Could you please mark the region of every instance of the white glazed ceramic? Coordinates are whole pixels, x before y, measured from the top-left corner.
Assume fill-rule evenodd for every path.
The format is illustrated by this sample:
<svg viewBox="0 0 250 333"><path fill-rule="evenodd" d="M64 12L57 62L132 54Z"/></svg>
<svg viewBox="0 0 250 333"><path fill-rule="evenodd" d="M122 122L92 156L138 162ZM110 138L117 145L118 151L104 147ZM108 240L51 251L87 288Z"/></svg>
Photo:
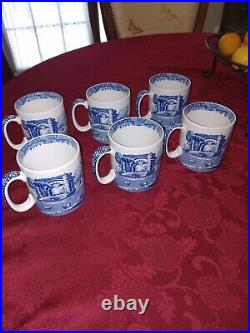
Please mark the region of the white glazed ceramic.
<svg viewBox="0 0 250 333"><path fill-rule="evenodd" d="M7 201L11 208L18 212L28 211L35 203L42 213L55 216L68 214L78 208L84 199L84 179L83 175L79 144L75 139L69 136L61 134L50 134L34 138L26 142L21 149L17 152L16 159L21 171L11 171L3 177L3 193ZM26 183L30 193L26 201L20 204L16 204L10 199L9 192L9 185L16 180L21 180Z"/></svg>
<svg viewBox="0 0 250 333"><path fill-rule="evenodd" d="M17 115L8 115L3 121L3 130L6 140L11 147L17 150L21 148L26 141L41 135L56 133L67 134L67 125L63 101L63 97L57 93L53 92L34 92L36 93L31 93L20 98L15 102L14 107ZM11 140L8 134L8 125L11 121L20 124L24 135L23 141L19 144L14 144Z"/></svg>
<svg viewBox="0 0 250 333"><path fill-rule="evenodd" d="M108 83L99 83L89 88L86 93L86 100L82 99L77 99L73 104L72 113L72 117L74 125L80 132L85 132L91 129L93 138L102 143L108 143L108 130L114 122L125 117L128 117L130 113L130 92L129 88L122 84L118 83L106 82ZM88 124L84 126L79 125L76 118L76 108L81 105L85 107L88 111L89 119Z"/></svg>
<svg viewBox="0 0 250 333"><path fill-rule="evenodd" d="M191 81L186 77L182 75L174 73L163 73L152 76L149 80L149 90L143 90L138 93L136 100L136 109L138 114L141 118L141 104L142 100L145 96L149 96L149 109L148 113L143 117L150 118L158 122L166 129L172 128L173 126L180 125L181 117L183 108L186 104L188 99L191 85Z"/></svg>
<svg viewBox="0 0 250 333"><path fill-rule="evenodd" d="M122 119L113 124L108 133L109 141L109 146L99 147L95 152L92 159L92 165L93 171L99 182L103 184L107 184L115 180L117 186L122 189L132 192L140 192L145 191L153 187L156 182L159 173L163 147L164 130L161 125L152 120L136 117ZM99 174L99 161L106 154L111 154L111 164L112 168L107 176L101 177Z"/></svg>
<svg viewBox="0 0 250 333"><path fill-rule="evenodd" d="M166 150L168 157L175 158L179 157L180 161L186 168L199 172L205 172L215 170L219 165L223 157L233 129L236 120L236 116L232 110L222 105L211 102L196 102L188 105L183 109L182 124L171 130L166 139ZM168 141L171 133L177 129L180 129L180 142L178 147L174 151L170 152L168 149Z"/></svg>

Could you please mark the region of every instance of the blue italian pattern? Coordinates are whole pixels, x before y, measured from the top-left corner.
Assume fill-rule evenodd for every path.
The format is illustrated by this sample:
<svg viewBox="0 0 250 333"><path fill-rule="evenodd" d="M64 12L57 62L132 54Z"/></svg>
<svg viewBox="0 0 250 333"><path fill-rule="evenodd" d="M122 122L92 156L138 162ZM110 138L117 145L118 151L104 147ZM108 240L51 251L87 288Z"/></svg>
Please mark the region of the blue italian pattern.
<svg viewBox="0 0 250 333"><path fill-rule="evenodd" d="M181 122L182 114L183 107L185 106L185 102L184 97L180 95L176 96L169 96L159 95L155 94L153 97L152 110L151 118L161 124L164 128L169 129L173 127L174 125L176 126Z"/></svg>
<svg viewBox="0 0 250 333"><path fill-rule="evenodd" d="M85 193L84 186L84 181L81 166L73 172L69 172L55 177L34 179L30 178L27 179L29 186L36 201L36 204L42 213L55 216L64 215L69 213L77 209L83 201Z"/></svg>
<svg viewBox="0 0 250 333"><path fill-rule="evenodd" d="M64 114L61 117L56 120L55 118L49 118L36 120L32 120L26 121L22 120L22 125L28 139L43 135L57 133L66 134L67 132L66 118Z"/></svg>
<svg viewBox="0 0 250 333"><path fill-rule="evenodd" d="M129 116L129 108L128 106L118 111L112 108L107 109L103 108L91 107L89 110L89 114L92 132L93 137L98 141L104 143L108 143L108 131L112 124L122 118Z"/></svg>
<svg viewBox="0 0 250 333"><path fill-rule="evenodd" d="M233 111L226 107L222 105L212 102L194 102L196 103L192 103L185 107L184 111L186 115L190 112L194 111L195 110L202 110L220 113L220 114L224 115L232 124L236 119L236 117Z"/></svg>
<svg viewBox="0 0 250 333"><path fill-rule="evenodd" d="M57 102L62 102L62 96L59 95L59 94L52 92L34 92L21 97L16 101L15 106L16 109L20 109L21 107L22 106L28 102L41 99L53 99L59 101Z"/></svg>
<svg viewBox="0 0 250 333"><path fill-rule="evenodd" d="M145 191L151 188L155 183L158 175L161 158L154 153L133 155L127 154L129 155L122 154L117 152L115 155L116 166L115 170L116 176L115 181L118 187L128 191L135 192L140 192Z"/></svg>
<svg viewBox="0 0 250 333"><path fill-rule="evenodd" d="M15 115L9 115L5 117L2 123L2 129L3 129L5 125L9 120L17 118Z"/></svg>
<svg viewBox="0 0 250 333"><path fill-rule="evenodd" d="M10 180L19 176L20 175L20 171L13 171L9 172L3 176L2 181L2 195L6 201L5 192L4 194L5 188L7 184Z"/></svg>
<svg viewBox="0 0 250 333"><path fill-rule="evenodd" d="M91 163L92 169L93 174L96 176L96 165L98 160L101 156L102 155L111 151L111 148L107 146L103 146L105 147L101 147L97 148L92 157L92 159Z"/></svg>
<svg viewBox="0 0 250 333"><path fill-rule="evenodd" d="M117 83L101 83L92 87L87 90L87 94L90 98L93 94L95 94L101 91L108 91L106 90L115 91L120 91L127 94L129 93L129 88L121 84Z"/></svg>
<svg viewBox="0 0 250 333"><path fill-rule="evenodd" d="M78 104L81 103L82 104L86 102L84 99L79 98L77 99L73 102L72 107L73 107Z"/></svg>
<svg viewBox="0 0 250 333"><path fill-rule="evenodd" d="M110 129L110 135L111 135L116 131L123 128L133 126L141 126L151 128L158 133L158 134L160 138L163 134L163 129L161 126L161 125L150 119L143 118L137 117L131 117L129 118L124 118L114 123Z"/></svg>
<svg viewBox="0 0 250 333"><path fill-rule="evenodd" d="M138 94L136 98L136 100L135 105L138 116L140 116L139 101L140 103L141 98L145 95L149 93L149 90L141 90Z"/></svg>
<svg viewBox="0 0 250 333"><path fill-rule="evenodd" d="M215 169L219 165L224 153L227 144L226 139L224 135L211 135L196 133L189 131L186 134L185 142L183 146L183 152L180 158L181 163L190 169L197 171L203 172Z"/></svg>
<svg viewBox="0 0 250 333"><path fill-rule="evenodd" d="M179 123L171 123L166 127L164 128L164 132L163 145L165 153L167 153L166 147L167 147L166 145L169 138L170 133L171 133L174 128L179 127L181 126L181 122Z"/></svg>
<svg viewBox="0 0 250 333"><path fill-rule="evenodd" d="M184 97L180 95L176 96L167 96L154 94L153 98L153 102L152 113L154 113L159 116L170 117L177 116L175 115L180 115L181 117L181 112L184 105Z"/></svg>
<svg viewBox="0 0 250 333"><path fill-rule="evenodd" d="M169 80L172 81L177 81L182 83L186 85L186 87L189 87L191 85L191 81L189 79L182 75L174 73L164 73L160 74L157 74L153 76L150 80L151 85L152 84L155 84L156 82Z"/></svg>
<svg viewBox="0 0 250 333"><path fill-rule="evenodd" d="M63 143L72 146L75 150L79 149L76 141L72 138L68 136L61 134L49 134L51 135L42 136L34 138L26 143L18 152L18 157L22 159L25 157L28 152L39 146L41 146L45 144L58 143Z"/></svg>

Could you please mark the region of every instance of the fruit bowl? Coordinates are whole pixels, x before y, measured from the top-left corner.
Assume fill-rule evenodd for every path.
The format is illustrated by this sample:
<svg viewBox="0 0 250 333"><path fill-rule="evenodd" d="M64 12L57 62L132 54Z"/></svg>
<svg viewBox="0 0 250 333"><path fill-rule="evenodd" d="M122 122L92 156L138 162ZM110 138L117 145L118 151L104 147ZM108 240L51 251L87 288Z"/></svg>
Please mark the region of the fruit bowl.
<svg viewBox="0 0 250 333"><path fill-rule="evenodd" d="M212 71L203 73L208 77L212 75L215 69L217 61L221 62L222 63L241 75L245 77L247 77L248 73L248 67L244 65L241 65L230 60L231 59L222 55L221 54L218 47L218 43L221 36L222 35L211 35L213 36L209 36L205 41L205 44L209 51L213 53L215 55Z"/></svg>

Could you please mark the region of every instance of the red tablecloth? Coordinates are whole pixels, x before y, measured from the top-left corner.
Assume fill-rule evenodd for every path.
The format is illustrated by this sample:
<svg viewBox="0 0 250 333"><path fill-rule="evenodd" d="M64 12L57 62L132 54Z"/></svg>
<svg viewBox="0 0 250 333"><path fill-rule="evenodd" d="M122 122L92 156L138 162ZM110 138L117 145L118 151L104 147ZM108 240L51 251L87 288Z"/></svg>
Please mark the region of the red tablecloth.
<svg viewBox="0 0 250 333"><path fill-rule="evenodd" d="M211 66L212 56L204 45L206 34L172 34L119 40L87 47L59 56L34 67L13 80L3 87L3 115L13 114L13 104L17 98L32 91L49 90L59 92L64 98L70 134L78 140L81 146L86 180L86 200L79 210L64 217L49 217L40 213L35 207L24 213L16 213L3 202L3 329L30 330L175 330L183 329L230 330L247 328L247 138L245 134L247 121L247 82L229 69L219 65L214 75L208 79L202 76L201 71ZM154 189L144 193L128 193L119 189L114 184L102 185L93 178L90 161L93 151L100 145L91 138L91 133L80 133L73 127L71 117L71 104L78 97L84 97L86 89L95 83L111 81L120 82L131 88L132 115L135 115L135 98L138 91L148 87L148 77L161 72L176 72L188 76L192 81L190 101L214 101L232 108L237 115L237 124L223 162L218 170L208 174L198 174L183 168L178 161L164 156L159 180ZM134 311L102 311L101 302L104 298L113 298L115 294L126 300L132 298L151 299L144 315ZM3 142L3 172L18 170L15 158L16 152ZM27 190L22 182L11 186L13 200L20 202L26 198ZM13 138L20 139L20 128L13 126ZM103 169L108 170L108 158L102 165ZM88 117L79 111L82 121Z"/></svg>

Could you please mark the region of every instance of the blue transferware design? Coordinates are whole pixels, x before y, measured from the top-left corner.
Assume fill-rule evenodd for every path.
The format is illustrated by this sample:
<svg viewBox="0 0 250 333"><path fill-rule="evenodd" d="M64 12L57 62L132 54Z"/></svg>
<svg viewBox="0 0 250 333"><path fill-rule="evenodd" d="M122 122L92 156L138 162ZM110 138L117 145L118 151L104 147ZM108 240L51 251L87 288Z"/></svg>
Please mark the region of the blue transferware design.
<svg viewBox="0 0 250 333"><path fill-rule="evenodd" d="M34 92L21 97L16 101L15 106L16 109L19 109L25 104L32 101L42 99L53 99L59 101L57 102L62 102L62 96L59 95L59 94L52 92Z"/></svg>
<svg viewBox="0 0 250 333"><path fill-rule="evenodd" d="M159 137L161 137L163 133L163 129L161 125L150 119L143 118L137 117L131 117L129 118L124 118L113 124L110 130L110 135L111 135L116 131L119 129L120 129L131 126L141 126L151 128L158 133Z"/></svg>
<svg viewBox="0 0 250 333"><path fill-rule="evenodd" d="M67 126L67 122L65 113L62 113L57 119L57 132L54 133L64 134L67 134L68 132Z"/></svg>
<svg viewBox="0 0 250 333"><path fill-rule="evenodd" d="M185 114L186 116L189 112L193 112L195 110L203 110L220 113L220 114L224 115L232 124L235 121L236 117L232 110L222 105L212 102L194 102L185 107Z"/></svg>
<svg viewBox="0 0 250 333"><path fill-rule="evenodd" d="M72 105L72 109L76 104L81 103L83 103L81 104L85 103L85 100L81 98L79 98L75 100Z"/></svg>
<svg viewBox="0 0 250 333"><path fill-rule="evenodd" d="M7 184L10 180L19 176L20 175L20 171L13 171L9 172L3 176L2 181L2 195L6 201L5 192L4 194L5 188Z"/></svg>
<svg viewBox="0 0 250 333"><path fill-rule="evenodd" d="M219 164L223 156L226 146L226 139L224 135L212 135L196 133L189 131L186 134L186 140L183 146L183 152L180 158L181 163L190 169L201 172L204 172L215 169Z"/></svg>
<svg viewBox="0 0 250 333"><path fill-rule="evenodd" d="M139 106L139 101L141 100L142 96L143 96L149 93L149 90L141 90L140 92L139 90L138 96L137 94L135 105L138 116L141 116Z"/></svg>
<svg viewBox="0 0 250 333"><path fill-rule="evenodd" d="M183 148L185 150L191 154L198 156L206 157L213 156L217 156L222 153L224 149L226 144L226 140L224 135L211 135L195 133L189 130L186 134L186 142Z"/></svg>
<svg viewBox="0 0 250 333"><path fill-rule="evenodd" d="M27 142L17 153L21 160L25 157L28 152L37 147L46 144L55 143L53 142L62 143L72 146L76 151L77 149L77 143L70 137L65 135L59 134L49 134L51 135L42 136L34 138L30 141Z"/></svg>
<svg viewBox="0 0 250 333"><path fill-rule="evenodd" d="M182 115L182 111L186 103L185 97L182 95L177 95L169 96L167 92L168 88L159 87L155 87L157 93L150 92L150 95L153 95L152 99L151 114L151 119L152 119L161 124L164 128L169 129L180 124ZM162 81L176 81L182 83L185 91L191 85L191 81L189 79L182 75L174 73L163 73L161 74L157 74L150 79L150 84L152 85ZM144 95L149 93L149 90L143 90L138 93L136 100L136 107L137 113L140 117L139 102ZM180 89L176 89L177 94ZM158 92L161 91L161 93Z"/></svg>
<svg viewBox="0 0 250 333"><path fill-rule="evenodd" d="M186 87L189 87L191 83L191 82L189 79L182 75L174 73L163 73L161 74L157 74L153 76L150 80L151 85L152 84L155 84L156 82L168 80L181 82L182 83L186 85Z"/></svg>
<svg viewBox="0 0 250 333"><path fill-rule="evenodd" d="M182 114L182 110L185 105L184 97L180 95L176 96L169 96L159 95L155 94L153 98L152 109L152 119L160 123L164 128L169 129L173 127L174 126L178 126L181 122Z"/></svg>
<svg viewBox="0 0 250 333"><path fill-rule="evenodd" d="M156 114L157 115L167 117L172 117L177 115L181 115L181 112L184 105L184 97L180 95L176 96L167 96L154 94L153 99L153 101L152 112Z"/></svg>
<svg viewBox="0 0 250 333"><path fill-rule="evenodd" d="M115 169L116 176L115 181L118 187L128 191L135 192L140 192L145 191L151 188L155 184L159 171L160 162L161 158L154 153L133 155L127 154L129 155L122 154L117 152L115 155L116 166Z"/></svg>
<svg viewBox="0 0 250 333"><path fill-rule="evenodd" d="M63 114L63 116L57 119L53 118L48 118L37 120L32 120L26 121L22 120L22 125L28 139L47 134L51 134L56 133L66 134L67 132L66 118Z"/></svg>
<svg viewBox="0 0 250 333"><path fill-rule="evenodd" d="M64 215L69 213L77 209L83 201L85 193L84 188L84 182L82 170L80 166L73 172L75 173L69 172L55 177L34 179L28 177L27 181L34 197L36 201L36 204L42 213L55 216Z"/></svg>
<svg viewBox="0 0 250 333"><path fill-rule="evenodd" d="M118 112L118 111L112 108L107 109L103 108L91 107L89 110L89 114L92 132L93 137L99 142L108 143L108 131L112 124L118 120L123 118L129 115L129 108L128 106L123 109Z"/></svg>
<svg viewBox="0 0 250 333"><path fill-rule="evenodd" d="M104 146L102 147L98 147L94 153L92 157L91 165L93 174L96 176L96 165L98 160L100 156L111 151L111 148L108 146Z"/></svg>
<svg viewBox="0 0 250 333"><path fill-rule="evenodd" d="M5 125L9 120L14 119L17 117L14 115L9 115L7 116L6 116L2 122L2 129L3 129Z"/></svg>
<svg viewBox="0 0 250 333"><path fill-rule="evenodd" d="M96 85L92 87L87 90L87 94L90 98L93 94L96 94L97 92L110 90L113 91L120 91L127 94L129 91L129 89L125 86L121 84L117 83L99 83L101 84L96 84Z"/></svg>
<svg viewBox="0 0 250 333"><path fill-rule="evenodd" d="M164 135L163 142L164 152L167 153L166 147L167 147L166 145L170 134L173 129L178 126L180 125L175 125L174 123L174 125L167 128L164 128Z"/></svg>

